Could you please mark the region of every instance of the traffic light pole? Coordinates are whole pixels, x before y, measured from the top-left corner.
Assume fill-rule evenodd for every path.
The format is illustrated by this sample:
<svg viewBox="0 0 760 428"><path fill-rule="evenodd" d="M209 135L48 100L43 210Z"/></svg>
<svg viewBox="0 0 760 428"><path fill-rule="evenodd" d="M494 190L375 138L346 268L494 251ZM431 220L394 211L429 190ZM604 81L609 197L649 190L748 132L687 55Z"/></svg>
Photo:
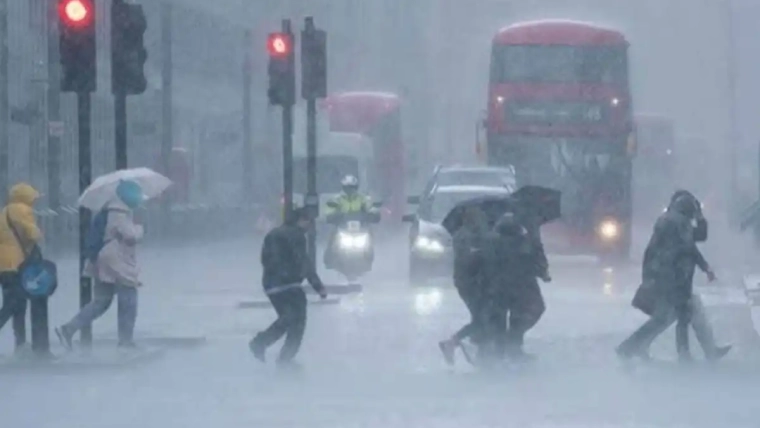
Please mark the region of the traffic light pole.
<svg viewBox="0 0 760 428"><path fill-rule="evenodd" d="M9 169L10 165L9 158L9 100L9 59L8 36L8 0L0 0L0 200L5 204L9 186Z"/></svg>
<svg viewBox="0 0 760 428"><path fill-rule="evenodd" d="M60 122L60 64L59 39L58 11L57 2L48 0L48 71L47 104L47 138L48 200L50 209L58 213L60 209L60 182L61 160L61 137L58 131L53 132L51 124ZM60 218L57 214L53 219L53 229L46 232L49 241L55 252L60 247L58 230L61 226Z"/></svg>
<svg viewBox="0 0 760 428"><path fill-rule="evenodd" d="M247 48L244 60L243 69L243 93L242 97L243 107L243 131L242 164L242 183L243 203L248 207L252 206L253 198L253 190L254 186L253 179L252 129L252 114L251 97L252 75L252 61L253 61L251 49ZM244 37L244 46L248 47L252 46L252 34L250 30L246 30Z"/></svg>
<svg viewBox="0 0 760 428"><path fill-rule="evenodd" d="M293 114L292 110L293 104L293 100L288 100L283 103L282 117L283 135L283 185L284 215L289 216L293 209ZM291 23L289 19L282 20L282 29L283 33L292 34Z"/></svg>
<svg viewBox="0 0 760 428"><path fill-rule="evenodd" d="M79 139L78 143L79 189L81 195L92 182L91 161L91 104L90 93L80 91L77 95L78 103L78 129ZM79 206L79 244L80 264L79 268L80 278L80 309L92 301L92 279L84 276L84 269L86 245L85 239L90 225L91 215L89 209ZM80 330L82 345L89 347L92 343L92 327L90 323Z"/></svg>
<svg viewBox="0 0 760 428"><path fill-rule="evenodd" d="M302 96L307 102L306 132L307 146L307 190L305 200L305 204L314 220L319 216L319 198L317 186L317 143L316 120L316 99L326 96L326 33L322 30L315 29L313 17L305 17L304 22L304 29L302 36L301 64L302 68ZM316 241L317 235L315 222L312 222L308 233L308 249L312 265L316 270Z"/></svg>
<svg viewBox="0 0 760 428"><path fill-rule="evenodd" d="M173 80L172 21L172 4L165 0L161 5L161 78L162 82L161 101L162 108L161 129L161 165L164 174L170 175L170 159L174 143L173 130ZM169 231L170 211L172 200L168 198L162 198L161 226L164 231Z"/></svg>
<svg viewBox="0 0 760 428"><path fill-rule="evenodd" d="M284 105L282 111L283 137L283 189L284 215L287 216L293 211L293 118L292 105Z"/></svg>
<svg viewBox="0 0 760 428"><path fill-rule="evenodd" d="M127 168L127 128L126 105L126 94L121 93L114 96L115 144L115 161L116 169L118 170Z"/></svg>
<svg viewBox="0 0 760 428"><path fill-rule="evenodd" d="M317 152L316 129L316 101L313 97L307 100L307 131L306 135L307 141L307 191L305 201L305 206L309 210L312 219L316 219L319 214L319 199L317 191ZM316 270L316 236L316 223L312 220L308 232L308 249L311 260L312 266Z"/></svg>

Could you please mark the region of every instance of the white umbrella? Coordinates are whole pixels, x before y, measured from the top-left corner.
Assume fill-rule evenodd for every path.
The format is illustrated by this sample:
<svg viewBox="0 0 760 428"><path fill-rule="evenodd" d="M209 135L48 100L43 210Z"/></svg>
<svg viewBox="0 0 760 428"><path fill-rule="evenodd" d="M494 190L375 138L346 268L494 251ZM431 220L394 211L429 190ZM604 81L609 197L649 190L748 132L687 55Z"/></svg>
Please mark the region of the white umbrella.
<svg viewBox="0 0 760 428"><path fill-rule="evenodd" d="M165 191L172 183L170 179L148 168L136 168L132 169L119 170L99 177L83 192L78 201L78 205L97 212L116 197L116 188L121 180L130 180L139 184L146 199L155 198Z"/></svg>

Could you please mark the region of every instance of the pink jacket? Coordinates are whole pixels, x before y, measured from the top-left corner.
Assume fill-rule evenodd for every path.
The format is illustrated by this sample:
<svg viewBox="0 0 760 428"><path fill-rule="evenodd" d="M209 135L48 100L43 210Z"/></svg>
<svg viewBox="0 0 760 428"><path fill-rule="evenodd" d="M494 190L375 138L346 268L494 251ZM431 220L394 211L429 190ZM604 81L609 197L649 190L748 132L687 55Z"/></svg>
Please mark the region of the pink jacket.
<svg viewBox="0 0 760 428"><path fill-rule="evenodd" d="M114 201L108 205L109 211L106 229L104 238L106 243L100 252L97 261L94 265L87 261L84 270L84 274L100 282L113 283L127 286L138 287L142 285L139 279L139 271L136 256L136 244L143 238L143 227L134 223L132 211L120 201Z"/></svg>

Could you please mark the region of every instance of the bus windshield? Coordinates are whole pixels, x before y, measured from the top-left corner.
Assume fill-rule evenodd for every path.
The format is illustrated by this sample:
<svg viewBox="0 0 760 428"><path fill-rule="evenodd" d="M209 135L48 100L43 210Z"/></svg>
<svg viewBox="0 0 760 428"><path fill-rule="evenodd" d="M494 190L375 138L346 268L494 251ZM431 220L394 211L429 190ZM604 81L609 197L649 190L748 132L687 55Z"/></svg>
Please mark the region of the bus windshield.
<svg viewBox="0 0 760 428"><path fill-rule="evenodd" d="M494 45L492 55L491 83L528 82L555 83L584 82L588 83L627 84L627 48L623 46L572 46L550 45Z"/></svg>
<svg viewBox="0 0 760 428"><path fill-rule="evenodd" d="M317 193L337 193L341 192L341 181L343 177L350 174L359 177L359 166L358 161L355 157L349 156L332 155L328 156L323 155L317 157ZM294 193L306 194L307 188L307 163L305 157L295 157L293 167Z"/></svg>

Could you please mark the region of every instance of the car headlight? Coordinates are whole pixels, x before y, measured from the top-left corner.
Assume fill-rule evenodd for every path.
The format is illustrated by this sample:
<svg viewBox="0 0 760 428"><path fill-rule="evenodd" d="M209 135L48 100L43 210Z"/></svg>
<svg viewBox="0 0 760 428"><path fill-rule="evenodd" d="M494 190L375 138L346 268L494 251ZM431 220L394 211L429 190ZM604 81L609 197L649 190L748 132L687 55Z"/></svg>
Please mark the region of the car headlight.
<svg viewBox="0 0 760 428"><path fill-rule="evenodd" d="M422 236L416 238L415 247L423 251L431 252L440 253L444 251L444 246L440 241L426 237Z"/></svg>
<svg viewBox="0 0 760 428"><path fill-rule="evenodd" d="M369 234L364 233L362 234L356 234L340 233L338 237L338 243L340 247L348 249L362 249L366 248L369 244Z"/></svg>
<svg viewBox="0 0 760 428"><path fill-rule="evenodd" d="M598 232L602 239L607 240L616 240L619 236L620 230L620 226L616 221L612 220L605 220L599 225Z"/></svg>

